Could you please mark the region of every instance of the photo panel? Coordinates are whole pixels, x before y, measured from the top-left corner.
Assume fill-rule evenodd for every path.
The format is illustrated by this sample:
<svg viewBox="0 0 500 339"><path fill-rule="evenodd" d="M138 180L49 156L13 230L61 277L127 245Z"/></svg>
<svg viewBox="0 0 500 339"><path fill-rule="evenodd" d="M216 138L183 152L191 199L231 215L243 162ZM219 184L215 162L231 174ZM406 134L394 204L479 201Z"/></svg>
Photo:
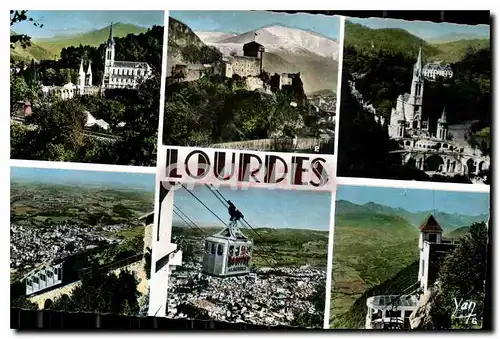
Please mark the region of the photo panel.
<svg viewBox="0 0 500 339"><path fill-rule="evenodd" d="M10 250L10 274L11 308L139 316L147 316L149 301L150 246L154 203L154 174L70 169L44 168L38 167L11 167Z"/></svg>
<svg viewBox="0 0 500 339"><path fill-rule="evenodd" d="M169 11L165 107L162 135L162 145L193 146L263 151L334 154L340 31L340 17L308 14L290 14L262 11Z"/></svg>
<svg viewBox="0 0 500 339"><path fill-rule="evenodd" d="M339 130L339 160L338 176L370 178L484 184L490 184L491 144L491 70L490 25L468 25L376 18L359 18L347 17L345 23Z"/></svg>
<svg viewBox="0 0 500 339"><path fill-rule="evenodd" d="M160 148L160 165L157 178L158 217L152 232L151 272L149 306L149 315L174 319L196 319L269 326L290 326L308 328L323 328L324 324L332 189L327 173L334 171L327 165L333 156L313 155L326 158L326 164L319 173L306 170L316 162L303 156L287 153L274 153L164 146ZM309 171L314 179L318 173L324 181L322 186L313 186L314 180L305 185ZM280 186L279 179L293 181ZM264 175L268 180L260 180ZM289 169L284 171L283 164Z"/></svg>
<svg viewBox="0 0 500 339"><path fill-rule="evenodd" d="M330 317L330 329L394 329L399 330L482 329L485 298L485 282L487 271L487 251L490 214L490 192L465 192L410 188L338 185L336 195L333 254L333 275Z"/></svg>
<svg viewBox="0 0 500 339"><path fill-rule="evenodd" d="M11 159L58 161L121 165L154 166L156 162L156 150L159 121L160 93L164 30L164 11L105 11L18 10L11 11L10 60L10 105Z"/></svg>

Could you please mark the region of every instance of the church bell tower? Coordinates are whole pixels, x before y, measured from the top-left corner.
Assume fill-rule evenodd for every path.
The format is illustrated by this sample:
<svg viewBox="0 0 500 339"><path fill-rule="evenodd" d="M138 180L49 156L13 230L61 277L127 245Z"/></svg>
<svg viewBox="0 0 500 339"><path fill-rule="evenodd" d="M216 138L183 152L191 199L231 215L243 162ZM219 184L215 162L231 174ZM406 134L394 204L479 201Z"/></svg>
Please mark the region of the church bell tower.
<svg viewBox="0 0 500 339"><path fill-rule="evenodd" d="M110 25L110 30L108 39L106 44L105 65L106 68L112 66L114 62L115 56L115 42L113 38L113 24Z"/></svg>

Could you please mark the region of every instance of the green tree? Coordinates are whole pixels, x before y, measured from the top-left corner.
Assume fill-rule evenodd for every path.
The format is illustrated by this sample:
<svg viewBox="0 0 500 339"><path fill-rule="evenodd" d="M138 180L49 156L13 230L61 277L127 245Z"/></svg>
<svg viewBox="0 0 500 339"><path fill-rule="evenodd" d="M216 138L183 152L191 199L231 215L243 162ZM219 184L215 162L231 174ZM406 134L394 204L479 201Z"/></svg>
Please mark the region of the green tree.
<svg viewBox="0 0 500 339"><path fill-rule="evenodd" d="M456 302L465 301L474 301L476 305L474 312L478 321L480 322L483 314L485 291L485 285L487 262L487 253L488 231L485 223L475 223L470 226L469 233L464 237L460 239L460 242L452 252L447 255L440 269L438 280L442 289L431 312L432 320L436 328L471 328L475 327L471 320L452 318L456 307Z"/></svg>
<svg viewBox="0 0 500 339"><path fill-rule="evenodd" d="M138 283L133 273L123 269L117 276L114 272L103 275L95 265L92 268L91 273L85 274L80 285L73 290L71 297L63 296L55 300L52 307L54 309L76 312L105 313L134 315L139 312L137 284Z"/></svg>
<svg viewBox="0 0 500 339"><path fill-rule="evenodd" d="M33 18L28 16L28 10L10 10L10 25L11 27L16 24L21 22L26 21L32 22L34 26L42 28L43 24L35 22ZM24 48L31 46L31 39L28 35L13 33L11 30L10 39L10 46L13 50L17 44L19 44Z"/></svg>

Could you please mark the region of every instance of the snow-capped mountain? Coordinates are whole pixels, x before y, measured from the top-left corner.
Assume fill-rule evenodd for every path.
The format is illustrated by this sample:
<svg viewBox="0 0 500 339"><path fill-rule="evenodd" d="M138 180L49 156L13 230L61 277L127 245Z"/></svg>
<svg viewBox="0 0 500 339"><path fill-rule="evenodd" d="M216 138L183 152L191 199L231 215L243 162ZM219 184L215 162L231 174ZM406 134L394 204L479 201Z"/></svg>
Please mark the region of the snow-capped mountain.
<svg viewBox="0 0 500 339"><path fill-rule="evenodd" d="M306 53L309 52L324 57L332 58L338 60L339 43L321 35L308 31L277 25L262 28L237 35L229 33L215 32L195 32L204 43L218 47L224 54L229 53L234 50L238 53L243 44L254 40L264 46L268 52Z"/></svg>
<svg viewBox="0 0 500 339"><path fill-rule="evenodd" d="M310 93L327 90L333 93L336 91L338 59L339 43L333 40L313 32L277 25L272 25L240 34L217 32L195 32L203 43L217 48L226 56L231 54L242 55L243 51L243 45L253 40L264 46L263 68L270 73L295 73L300 72L306 93Z"/></svg>
<svg viewBox="0 0 500 339"><path fill-rule="evenodd" d="M194 32L205 44L214 43L215 43L224 39L225 39L236 36L238 34L232 33L221 32L213 31L194 31Z"/></svg>

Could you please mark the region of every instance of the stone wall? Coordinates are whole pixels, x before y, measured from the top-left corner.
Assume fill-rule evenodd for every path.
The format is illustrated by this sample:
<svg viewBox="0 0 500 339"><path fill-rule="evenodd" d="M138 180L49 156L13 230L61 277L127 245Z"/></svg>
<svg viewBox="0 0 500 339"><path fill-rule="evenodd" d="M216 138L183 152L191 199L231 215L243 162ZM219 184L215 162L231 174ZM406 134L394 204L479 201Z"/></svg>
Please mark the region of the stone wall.
<svg viewBox="0 0 500 339"><path fill-rule="evenodd" d="M293 139L290 138L290 140L280 139L262 139L243 141L222 143L218 144L214 144L209 147L218 148L228 148L242 150L269 151L284 151L274 149L281 144L281 141L286 141L286 144L290 144L290 150L309 150L314 151L315 147L320 145L328 140L313 138L298 138L294 144Z"/></svg>

